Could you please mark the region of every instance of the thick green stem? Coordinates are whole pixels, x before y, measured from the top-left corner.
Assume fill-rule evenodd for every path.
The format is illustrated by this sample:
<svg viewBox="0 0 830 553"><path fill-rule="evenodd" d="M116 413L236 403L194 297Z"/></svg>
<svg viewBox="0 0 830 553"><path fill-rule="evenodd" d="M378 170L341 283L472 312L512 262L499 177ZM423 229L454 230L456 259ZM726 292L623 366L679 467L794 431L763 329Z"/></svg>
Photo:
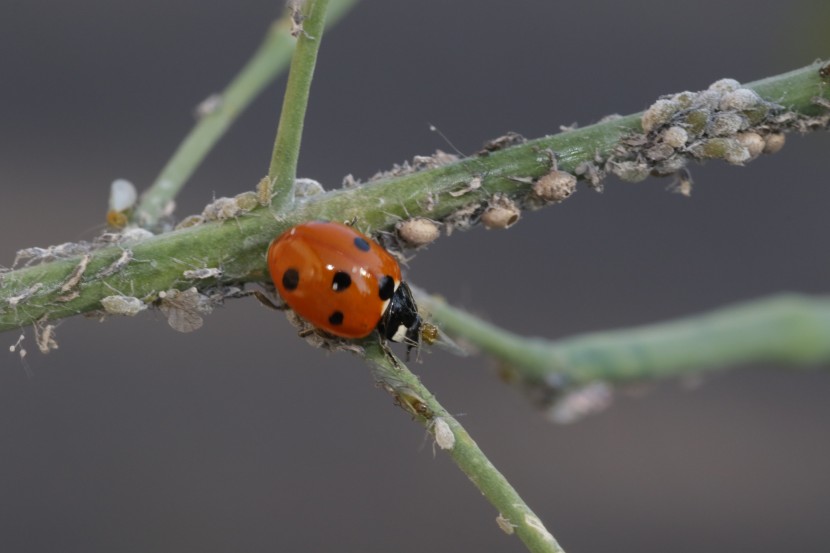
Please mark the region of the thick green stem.
<svg viewBox="0 0 830 553"><path fill-rule="evenodd" d="M572 170L581 163L591 162L598 156L609 156L622 137L639 128L638 114L531 141L483 156L476 156L452 164L370 182L362 186L337 190L309 198L277 219L269 209L258 209L232 220L210 223L157 236L133 245L125 245L92 251L88 267L79 282L77 297L67 301L58 301L61 286L80 262L79 258L56 261L0 274L0 331L21 327L46 317L52 320L101 308L101 298L113 294L113 288L140 299L170 288L204 287L208 283L184 278L183 270L204 267L223 268L225 282L265 280L265 252L271 239L294 224L313 219L348 221L357 217L362 229L368 231L394 231L394 225L403 219L420 216L450 224L475 222L475 217L497 193L520 201L531 193L531 180L547 173L551 167L545 150L557 151L560 169ZM758 88L775 96L770 98L792 110L795 117L792 129L799 130L797 113L814 113L813 95L830 99L830 87L820 80L817 64L757 83ZM123 248L129 248L133 255L131 261L111 275L99 271L120 257ZM481 187L470 187L470 182L478 179Z"/></svg>
<svg viewBox="0 0 830 553"><path fill-rule="evenodd" d="M273 187L273 193L271 203L272 209L278 210L293 200L293 189L295 181L305 115L319 48L322 40L329 0L305 0L302 12L302 26L292 60L268 175Z"/></svg>
<svg viewBox="0 0 830 553"><path fill-rule="evenodd" d="M409 412L433 434L440 449L445 450L499 513L498 524L506 532L516 534L532 553L564 553L555 539L512 486L490 461L458 421L449 414L406 366L381 347L375 338L363 342L366 359L372 363L375 377L380 384L395 397L397 402Z"/></svg>

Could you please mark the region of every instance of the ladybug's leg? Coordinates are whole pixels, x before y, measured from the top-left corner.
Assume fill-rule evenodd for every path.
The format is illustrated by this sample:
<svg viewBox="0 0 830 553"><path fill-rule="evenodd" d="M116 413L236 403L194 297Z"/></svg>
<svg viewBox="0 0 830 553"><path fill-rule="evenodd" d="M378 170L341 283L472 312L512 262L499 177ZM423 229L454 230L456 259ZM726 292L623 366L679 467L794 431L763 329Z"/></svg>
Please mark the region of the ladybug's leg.
<svg viewBox="0 0 830 553"><path fill-rule="evenodd" d="M288 309L288 305L281 303L276 303L265 293L259 290L238 290L226 295L223 298L243 298L253 296L263 305L275 310L282 311Z"/></svg>
<svg viewBox="0 0 830 553"><path fill-rule="evenodd" d="M414 347L416 351L415 358L416 362L420 360L420 341L413 340L408 337L405 341L407 347L406 352L406 361L409 362L410 358L411 351Z"/></svg>
<svg viewBox="0 0 830 553"><path fill-rule="evenodd" d="M273 301L264 293L258 290L242 291L237 297L241 297L254 296L260 303L266 307L276 310L281 311L288 309L287 304L282 303L278 304Z"/></svg>
<svg viewBox="0 0 830 553"><path fill-rule="evenodd" d="M386 356L390 361L397 369L401 369L401 366L397 358L392 351L388 344L388 342L381 334L378 337L381 348ZM407 354L407 361L408 359L408 352Z"/></svg>
<svg viewBox="0 0 830 553"><path fill-rule="evenodd" d="M416 308L415 307L416 318L414 322L412 322L406 334L404 341L407 347L406 360L409 361L411 349L415 348L416 352L415 360L418 361L420 359L420 355L422 336L422 330L425 325L421 320Z"/></svg>

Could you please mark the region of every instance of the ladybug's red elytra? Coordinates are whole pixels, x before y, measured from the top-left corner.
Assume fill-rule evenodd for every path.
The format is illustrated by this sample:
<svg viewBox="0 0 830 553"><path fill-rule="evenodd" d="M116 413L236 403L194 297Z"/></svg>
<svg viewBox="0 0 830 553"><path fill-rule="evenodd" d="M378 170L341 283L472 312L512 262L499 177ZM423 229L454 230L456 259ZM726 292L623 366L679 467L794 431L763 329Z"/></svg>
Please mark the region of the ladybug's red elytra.
<svg viewBox="0 0 830 553"><path fill-rule="evenodd" d="M419 343L422 322L409 287L402 279L399 265L392 255L374 241L351 227L339 223L316 221L301 224L293 227L272 241L268 251L268 265L271 277L283 301L304 320L332 335L347 338L364 338L377 329L382 337L395 342L405 342L410 349Z"/></svg>

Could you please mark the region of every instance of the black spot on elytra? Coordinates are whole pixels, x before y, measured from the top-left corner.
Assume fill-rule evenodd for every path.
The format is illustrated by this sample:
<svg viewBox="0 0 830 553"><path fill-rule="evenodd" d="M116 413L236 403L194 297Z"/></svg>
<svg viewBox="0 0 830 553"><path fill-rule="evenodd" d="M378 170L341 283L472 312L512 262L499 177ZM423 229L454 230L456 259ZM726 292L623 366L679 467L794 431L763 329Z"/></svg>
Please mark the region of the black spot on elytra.
<svg viewBox="0 0 830 553"><path fill-rule="evenodd" d="M394 279L388 275L384 275L379 281L379 296L382 301L386 301L390 299L393 295L394 291Z"/></svg>
<svg viewBox="0 0 830 553"><path fill-rule="evenodd" d="M364 239L361 237L357 237L355 238L354 239L354 243L356 247L362 251L367 252L370 250L370 246L368 242Z"/></svg>
<svg viewBox="0 0 830 553"><path fill-rule="evenodd" d="M340 326L343 322L344 316L341 311L334 311L329 317L329 323L335 326Z"/></svg>
<svg viewBox="0 0 830 553"><path fill-rule="evenodd" d="M332 290L337 292L341 292L347 289L351 284L351 278L349 274L343 271L339 271L334 274L332 285Z"/></svg>
<svg viewBox="0 0 830 553"><path fill-rule="evenodd" d="M289 291L292 291L296 289L299 283L299 274L297 270L293 268L288 268L284 273L282 277L282 283L284 288Z"/></svg>

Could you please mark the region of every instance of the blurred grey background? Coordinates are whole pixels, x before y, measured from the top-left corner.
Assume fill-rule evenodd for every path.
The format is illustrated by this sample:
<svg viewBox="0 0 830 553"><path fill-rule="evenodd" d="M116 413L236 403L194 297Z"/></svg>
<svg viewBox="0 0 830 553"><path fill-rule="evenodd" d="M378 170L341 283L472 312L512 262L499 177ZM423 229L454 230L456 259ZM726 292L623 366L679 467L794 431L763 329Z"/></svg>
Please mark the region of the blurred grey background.
<svg viewBox="0 0 830 553"><path fill-rule="evenodd" d="M524 551L520 542L497 529L495 512L444 454L434 455L426 434L375 387L362 363L344 354L327 355L306 346L284 319L251 301L232 301L194 334L178 334L156 313L101 323L81 318L63 321L56 331L60 349L43 357L26 328L29 377L17 356L6 351L20 333L0 335L0 552L39 552ZM704 87L720 77L749 81L793 69L828 54L828 3L805 0L761 5L751 0L670 2L437 1L366 0L324 39L306 125L300 173L335 188L347 172L363 178L405 159L449 147L427 126L434 123L465 153L509 130L534 138L571 123L588 124L608 114L640 111L660 94ZM830 543L830 439L830 374L759 365L713 376L692 390L674 381L620 394L611 410L571 426L552 426L515 391L499 382L486 358L459 359L435 350L415 370L464 424L569 552L826 552ZM417 255L407 271L409 280L518 333L552 337L663 320L785 290L827 294L830 260L827 254L830 136L790 136L784 151L740 169L717 163L692 167L696 186L690 199L666 192L668 179L629 184L611 180L602 195L583 189L562 205L530 214L510 231L457 233ZM257 45L281 4L273 1L3 1L0 11L0 264L9 266L17 249L92 238L104 220L110 181L124 177L143 187L149 184L191 126L194 105L226 85ZM269 88L221 142L178 200L180 217L197 212L214 197L248 190L266 173L285 79Z"/></svg>

